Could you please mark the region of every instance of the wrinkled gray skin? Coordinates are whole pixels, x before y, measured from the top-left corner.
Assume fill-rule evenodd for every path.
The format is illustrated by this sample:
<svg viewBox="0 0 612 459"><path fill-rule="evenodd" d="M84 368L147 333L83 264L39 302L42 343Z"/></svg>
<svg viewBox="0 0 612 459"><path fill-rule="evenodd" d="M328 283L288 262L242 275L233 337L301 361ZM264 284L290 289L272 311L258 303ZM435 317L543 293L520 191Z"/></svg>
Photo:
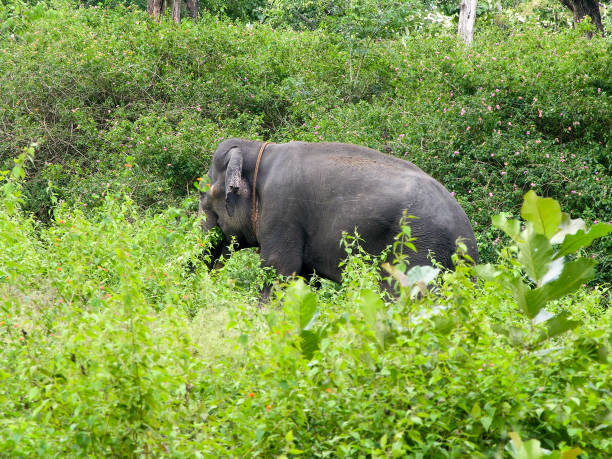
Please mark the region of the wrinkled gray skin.
<svg viewBox="0 0 612 459"><path fill-rule="evenodd" d="M256 233L251 225L252 185L256 160L262 142L239 139L229 139L222 142L215 151L209 173L211 188L200 196L200 211L206 218L201 222L204 232L218 225L224 234L223 247L235 236L240 248L259 246L264 266L273 266L279 274L309 276L313 272L337 282L341 280L339 262L347 256L340 244L343 231L354 235L355 228L364 241L361 246L369 253L379 254L400 231L399 221L404 211L419 218L409 220L417 251L409 253L411 265L430 265L428 251L434 252L436 260L448 268L452 268L451 256L455 251L457 238L461 237L475 262L478 256L475 238L468 218L456 201L443 186L412 163L363 147L348 144L295 142L268 145L263 153L257 179L257 194L259 214Z"/></svg>

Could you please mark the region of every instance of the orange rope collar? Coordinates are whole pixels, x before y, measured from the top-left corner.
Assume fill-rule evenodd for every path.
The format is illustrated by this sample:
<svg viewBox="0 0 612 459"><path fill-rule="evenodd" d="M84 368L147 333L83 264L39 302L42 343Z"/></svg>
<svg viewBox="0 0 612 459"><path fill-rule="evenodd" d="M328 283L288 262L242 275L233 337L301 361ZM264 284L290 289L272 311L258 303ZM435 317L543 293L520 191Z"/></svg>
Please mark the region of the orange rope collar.
<svg viewBox="0 0 612 459"><path fill-rule="evenodd" d="M256 163L254 174L253 184L252 191L252 212L251 219L253 231L256 236L257 212L257 206L256 185L260 163L263 153L265 149L271 142L264 142L259 151Z"/></svg>

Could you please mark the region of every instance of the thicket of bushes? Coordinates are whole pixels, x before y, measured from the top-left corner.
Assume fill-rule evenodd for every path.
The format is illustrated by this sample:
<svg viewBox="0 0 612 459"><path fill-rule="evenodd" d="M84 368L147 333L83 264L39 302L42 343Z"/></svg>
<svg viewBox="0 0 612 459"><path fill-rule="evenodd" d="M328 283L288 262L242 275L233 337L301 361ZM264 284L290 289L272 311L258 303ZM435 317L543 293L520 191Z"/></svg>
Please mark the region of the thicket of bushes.
<svg viewBox="0 0 612 459"><path fill-rule="evenodd" d="M481 23L475 46L467 51L452 34L439 27L393 40L365 41L342 33L276 31L261 25L247 27L204 16L198 24L149 21L143 12L128 9L70 8L68 4L17 8L15 2L1 8L2 23L0 60L0 158L5 164L24 146L34 141L40 144L35 166L28 178L26 208L46 220L50 207L49 184L60 199L97 206L106 191L120 182L126 164L135 168L129 179L133 198L140 206L162 208L193 191L192 182L207 169L211 153L222 137L239 136L283 142L288 140L335 141L363 144L413 161L452 191L473 221L484 261L493 259L499 234L489 228L490 215L502 209L515 211L523 194L530 188L559 200L571 214L591 221L611 219L612 197L612 79L609 38L586 40L578 30L554 34L532 25ZM603 271L611 272L610 243L600 243L597 249Z"/></svg>
<svg viewBox="0 0 612 459"><path fill-rule="evenodd" d="M546 246L549 240L526 223L530 243L504 248L502 265L481 267L478 272L489 281L473 283L471 269L463 265L439 278L430 294L416 300L404 275L395 274L406 287L398 300L384 305L378 293L378 264L349 239L342 286L323 281L317 291L295 280L268 306L257 305L258 287L270 275L260 269L255 252L235 253L221 270L209 271L197 254L208 244L195 217L182 207L144 216L125 191L108 194L94 210L57 203L49 226L40 225L20 209L25 154L0 181L0 454L9 457L204 457L247 456L430 457L559 457L559 449L574 458L581 448L585 457L604 458L612 452L609 348L612 311L604 306L605 289L575 291L591 271L592 259L567 260L558 281L535 287L521 281L524 271L538 281L553 251L534 249ZM557 300L548 302L544 318L532 306L529 294L537 291ZM550 204L541 204L538 220L549 226ZM518 438L528 439L532 456L520 455ZM430 267L411 279L429 282L435 272ZM557 451L556 456L537 455L538 446ZM525 290L512 292L507 283L519 280ZM513 225L502 218L496 224L512 233ZM517 305L516 297L526 293L529 305Z"/></svg>
<svg viewBox="0 0 612 459"><path fill-rule="evenodd" d="M564 210L591 223L611 219L611 103L610 38L586 41L579 30L556 34L499 17L490 27L480 27L474 48L465 51L447 31L432 26L419 34L375 41L357 38L342 29L297 33L256 25L251 28L205 16L198 25L150 22L144 13L128 9L75 8L67 3L33 6L2 2L0 10L0 250L0 457L116 456L195 457L310 455L393 457L558 457L575 457L581 447L584 457L610 457L612 404L609 387L612 310L607 306L608 286L576 290L591 275L595 261L570 255L609 229L601 224L559 246L550 242L562 216L552 201L532 201L522 223L490 216L508 209L517 215L528 189L557 198ZM274 275L261 269L254 251L235 252L220 270L209 271L198 256L212 235L202 235L194 212L193 181L206 170L216 143L231 135L273 140L341 141L364 144L415 162L451 189L475 224L483 263L499 257L501 264L444 273L425 296L411 299L409 284L397 300L384 304L378 294L378 264L349 238L342 286L325 281L316 291L297 280L280 287L270 305L258 305L259 287ZM610 276L609 236L590 255L600 262L600 280ZM424 270L412 279L432 278L432 270Z"/></svg>

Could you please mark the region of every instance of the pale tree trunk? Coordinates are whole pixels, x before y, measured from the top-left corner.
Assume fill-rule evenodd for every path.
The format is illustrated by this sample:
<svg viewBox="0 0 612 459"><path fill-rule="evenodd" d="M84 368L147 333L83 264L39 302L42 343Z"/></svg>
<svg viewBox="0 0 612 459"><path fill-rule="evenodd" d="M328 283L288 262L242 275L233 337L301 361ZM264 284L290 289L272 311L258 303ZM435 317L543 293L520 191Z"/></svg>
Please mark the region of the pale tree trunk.
<svg viewBox="0 0 612 459"><path fill-rule="evenodd" d="M199 7L198 0L186 0L186 6L189 16L192 18L194 22L197 22L198 10Z"/></svg>
<svg viewBox="0 0 612 459"><path fill-rule="evenodd" d="M561 3L572 11L573 15L573 21L574 27L587 16L591 17L591 22L603 36L605 35L600 13L598 1L596 0L560 0ZM587 33L588 38L592 37L593 33Z"/></svg>
<svg viewBox="0 0 612 459"><path fill-rule="evenodd" d="M181 0L174 0L173 5L172 14L172 18L174 22L179 23L180 22L181 4Z"/></svg>
<svg viewBox="0 0 612 459"><path fill-rule="evenodd" d="M474 26L476 15L477 0L461 0L458 30L458 35L464 40L467 45L471 45L473 40Z"/></svg>

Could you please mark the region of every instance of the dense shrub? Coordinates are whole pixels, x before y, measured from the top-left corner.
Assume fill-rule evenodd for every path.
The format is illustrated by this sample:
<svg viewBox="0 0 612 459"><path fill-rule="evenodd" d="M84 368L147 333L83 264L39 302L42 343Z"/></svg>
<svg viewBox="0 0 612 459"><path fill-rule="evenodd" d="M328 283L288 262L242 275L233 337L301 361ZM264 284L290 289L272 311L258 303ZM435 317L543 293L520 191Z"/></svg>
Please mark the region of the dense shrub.
<svg viewBox="0 0 612 459"><path fill-rule="evenodd" d="M531 322L496 276L521 279L522 254L513 248L504 249L503 265L483 268L492 278L487 282L473 283L471 269L461 264L455 273L447 273L431 288L434 294L415 299L408 284L400 298L385 305L376 291L378 270L373 258L362 253L355 240L348 240L343 286L324 282L316 292L301 281L291 282L270 305L257 305L257 287L269 275L258 266L256 255L245 251L234 254L222 270L209 272L197 255L207 245L193 216L180 207L144 217L123 191L106 193L97 209L84 211L82 205L58 204L48 227L39 226L19 208L25 154L0 181L0 451L6 457L134 457L276 456L280 455L337 456L492 457L509 453L512 431L526 439L537 438L545 448L567 450L570 446L584 449L584 457L607 457L612 450L609 424L612 408L609 387L611 375L607 350L611 344L611 310L603 305L604 290L580 291L547 304L548 316L565 318L551 326ZM558 332L574 327L574 331L545 339L554 329ZM544 258L533 259L536 267Z"/></svg>

